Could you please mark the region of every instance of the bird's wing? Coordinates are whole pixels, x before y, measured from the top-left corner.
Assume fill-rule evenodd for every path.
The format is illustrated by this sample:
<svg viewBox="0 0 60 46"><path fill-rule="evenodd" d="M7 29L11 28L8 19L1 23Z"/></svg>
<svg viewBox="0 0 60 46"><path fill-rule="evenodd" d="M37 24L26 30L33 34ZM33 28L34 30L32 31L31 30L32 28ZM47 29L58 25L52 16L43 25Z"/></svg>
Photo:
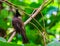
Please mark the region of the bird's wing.
<svg viewBox="0 0 60 46"><path fill-rule="evenodd" d="M21 19L18 19L17 22L17 27L21 30L25 32L24 25Z"/></svg>
<svg viewBox="0 0 60 46"><path fill-rule="evenodd" d="M17 21L17 26L23 27L24 24L23 24L22 20L18 18Z"/></svg>
<svg viewBox="0 0 60 46"><path fill-rule="evenodd" d="M12 22L12 24L15 29L18 28L19 29L24 28L24 27L23 23L21 19L17 18L18 19L14 19Z"/></svg>

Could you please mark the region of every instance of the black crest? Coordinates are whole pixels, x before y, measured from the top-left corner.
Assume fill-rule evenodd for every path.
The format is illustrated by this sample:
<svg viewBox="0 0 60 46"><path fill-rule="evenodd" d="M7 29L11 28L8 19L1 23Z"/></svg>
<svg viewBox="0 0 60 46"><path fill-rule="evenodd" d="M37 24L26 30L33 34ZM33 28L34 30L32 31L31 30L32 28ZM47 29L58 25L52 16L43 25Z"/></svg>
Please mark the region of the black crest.
<svg viewBox="0 0 60 46"><path fill-rule="evenodd" d="M14 16L16 17L21 16L17 8L16 11L16 12Z"/></svg>

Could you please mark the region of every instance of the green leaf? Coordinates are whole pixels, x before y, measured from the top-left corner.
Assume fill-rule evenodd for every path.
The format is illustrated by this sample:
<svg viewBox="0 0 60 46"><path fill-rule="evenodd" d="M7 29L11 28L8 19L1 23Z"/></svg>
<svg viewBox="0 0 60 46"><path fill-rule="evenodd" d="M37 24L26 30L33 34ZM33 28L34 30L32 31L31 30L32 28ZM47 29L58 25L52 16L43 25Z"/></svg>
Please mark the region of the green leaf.
<svg viewBox="0 0 60 46"><path fill-rule="evenodd" d="M0 46L22 46L20 45L10 43L2 42L0 40Z"/></svg>
<svg viewBox="0 0 60 46"><path fill-rule="evenodd" d="M46 46L60 46L60 42L58 41L54 41L50 43Z"/></svg>
<svg viewBox="0 0 60 46"><path fill-rule="evenodd" d="M0 37L0 41L6 42L6 38L5 40L3 37Z"/></svg>

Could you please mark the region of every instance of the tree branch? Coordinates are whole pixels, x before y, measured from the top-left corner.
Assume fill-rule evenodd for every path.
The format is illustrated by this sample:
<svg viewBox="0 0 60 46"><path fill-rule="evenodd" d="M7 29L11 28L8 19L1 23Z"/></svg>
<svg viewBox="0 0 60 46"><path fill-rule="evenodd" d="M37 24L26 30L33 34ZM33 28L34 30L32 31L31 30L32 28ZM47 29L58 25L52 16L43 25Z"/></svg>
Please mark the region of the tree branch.
<svg viewBox="0 0 60 46"><path fill-rule="evenodd" d="M7 42L11 42L16 33L16 31L14 31L11 36Z"/></svg>
<svg viewBox="0 0 60 46"><path fill-rule="evenodd" d="M24 25L28 24L32 19L33 18L42 10L44 6L48 1L43 2L42 4L32 16L25 22L24 21Z"/></svg>

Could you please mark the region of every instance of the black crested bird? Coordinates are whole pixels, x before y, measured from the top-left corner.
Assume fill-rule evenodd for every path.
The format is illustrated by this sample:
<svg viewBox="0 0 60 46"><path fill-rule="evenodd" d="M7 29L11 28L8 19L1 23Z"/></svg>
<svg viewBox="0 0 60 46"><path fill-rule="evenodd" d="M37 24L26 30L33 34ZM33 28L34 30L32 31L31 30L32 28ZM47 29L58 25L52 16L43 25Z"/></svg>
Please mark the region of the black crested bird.
<svg viewBox="0 0 60 46"><path fill-rule="evenodd" d="M29 42L27 37L26 34L24 27L24 25L21 19L22 18L18 18L19 16L22 17L21 16L18 11L18 9L16 9L16 12L14 16L12 21L12 25L16 31L18 33L22 35L23 43L28 43Z"/></svg>

